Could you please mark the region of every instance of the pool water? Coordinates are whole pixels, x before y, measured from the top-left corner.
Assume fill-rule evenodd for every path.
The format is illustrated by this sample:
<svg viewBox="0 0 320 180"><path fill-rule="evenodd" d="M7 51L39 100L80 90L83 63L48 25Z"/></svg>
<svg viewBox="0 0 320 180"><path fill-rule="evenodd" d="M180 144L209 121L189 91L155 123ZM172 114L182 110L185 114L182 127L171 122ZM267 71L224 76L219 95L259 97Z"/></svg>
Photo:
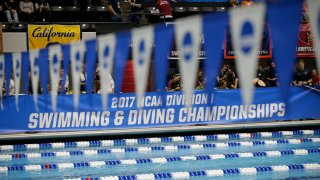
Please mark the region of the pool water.
<svg viewBox="0 0 320 180"><path fill-rule="evenodd" d="M194 136L158 137L134 139L110 140L104 140L58 143L11 145L0 146L0 179L158 179L163 178L204 179L223 179L227 178L246 179L273 179L296 178L309 178L320 179L320 130L301 130L299 131L291 131L252 133Z"/></svg>

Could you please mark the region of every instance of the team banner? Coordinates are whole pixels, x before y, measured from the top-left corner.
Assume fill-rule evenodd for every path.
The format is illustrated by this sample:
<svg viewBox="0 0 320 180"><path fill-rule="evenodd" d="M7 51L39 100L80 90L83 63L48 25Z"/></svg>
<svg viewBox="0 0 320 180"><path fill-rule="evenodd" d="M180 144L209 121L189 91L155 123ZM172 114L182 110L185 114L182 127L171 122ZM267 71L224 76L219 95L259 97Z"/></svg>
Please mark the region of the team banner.
<svg viewBox="0 0 320 180"><path fill-rule="evenodd" d="M239 9L233 9L230 11L230 19L232 38L232 42L234 46L234 49L238 52L237 55L236 65L239 76L242 95L245 104L249 105L251 103L253 94L254 86L252 82L256 74L256 67L258 60L258 56L256 52L260 49L261 43L261 39L262 35L266 9L266 5L263 3L255 5L249 8L247 7Z"/></svg>
<svg viewBox="0 0 320 180"><path fill-rule="evenodd" d="M58 92L58 88L60 80L60 76L59 74L62 57L62 50L61 45L54 45L49 47L49 57L48 55L49 63L49 69L51 84L51 95L52 109L55 113L56 109L56 99Z"/></svg>
<svg viewBox="0 0 320 180"><path fill-rule="evenodd" d="M0 94L0 107L2 111L3 108L3 93L4 79L5 63L5 57L2 53L0 56L0 89L1 87Z"/></svg>
<svg viewBox="0 0 320 180"><path fill-rule="evenodd" d="M44 25L28 24L28 46L29 50L39 48L45 48L51 44L64 44L72 42L79 41L81 38L81 29L80 25L60 25L58 24Z"/></svg>
<svg viewBox="0 0 320 180"><path fill-rule="evenodd" d="M267 16L268 22L270 26L274 52L275 57L274 59L276 63L277 68L277 78L280 84L281 91L284 99L287 99L288 93L287 94L292 78L292 68L295 62L296 58L296 48L298 33L301 18L302 0L292 1L281 1L275 5L270 5L267 11Z"/></svg>
<svg viewBox="0 0 320 180"><path fill-rule="evenodd" d="M21 53L14 53L12 54L13 70L13 75L15 84L14 86L14 90L16 102L16 107L17 111L19 111L19 107L18 100L20 87L21 81L22 69L21 71L22 63L22 57Z"/></svg>
<svg viewBox="0 0 320 180"><path fill-rule="evenodd" d="M203 27L204 39L208 39L204 42L204 48L206 51L205 69L206 81L206 87L208 90L213 89L216 85L216 77L218 76L219 70L223 61L222 60L222 52L220 48L222 47L224 34L226 30L227 26L227 14L210 14L208 15L204 15L203 18Z"/></svg>
<svg viewBox="0 0 320 180"><path fill-rule="evenodd" d="M102 100L103 109L106 110L107 106L108 99L108 95L107 94L109 93L107 87L110 87L110 80L109 75L112 74L114 59L115 50L116 42L116 38L115 34L111 33L113 34L104 35L99 37L97 42L98 48L98 56L100 75L101 92L100 92Z"/></svg>
<svg viewBox="0 0 320 180"><path fill-rule="evenodd" d="M32 87L32 91L34 103L33 103L35 107L36 111L38 111L38 92L39 84L40 74L39 57L40 51L37 49L33 50L31 50L29 54L30 62L30 68L31 72L29 72L33 75L31 77Z"/></svg>
<svg viewBox="0 0 320 180"><path fill-rule="evenodd" d="M100 95L80 95L79 111L74 111L72 96L70 95L58 96L57 112L53 112L46 108L46 95L39 96L39 112L35 111L34 102L31 96L21 96L19 99L20 108L24 111L16 112L14 101L14 97L5 97L4 102L7 106L0 114L1 119L0 124L0 131L4 132L49 131L92 130L100 130L130 128L164 127L169 126L178 126L200 124L223 124L257 122L265 122L277 120L309 118L320 118L320 111L316 108L309 107L316 107L320 104L319 92L298 87L291 87L288 92L290 95L290 108L294 111L287 113L287 105L281 99L281 94L277 88L261 88L256 91L257 96L251 105L243 105L239 90L219 90L213 91L214 95L209 97L206 91L197 91L192 96L192 101L193 106L189 108L185 107L184 100L186 97L180 92L169 92L164 94L166 100L165 104L166 108L163 108L161 100L162 93L146 93L142 101L143 109L137 109L136 104L136 96L132 93L125 93L117 95L113 94L109 97L107 110L103 110L101 103ZM88 96L93 100L92 106L88 101ZM214 101L214 105L208 106L206 105Z"/></svg>
<svg viewBox="0 0 320 180"><path fill-rule="evenodd" d="M304 23L300 24L298 39L297 50L296 48L298 58L314 58L315 56L315 47L313 38L313 34L309 23Z"/></svg>
<svg viewBox="0 0 320 180"><path fill-rule="evenodd" d="M312 30L314 45L315 45L315 49L317 62L318 72L320 71L320 1L316 0L307 0L308 4L308 12L307 10L308 15Z"/></svg>
<svg viewBox="0 0 320 180"><path fill-rule="evenodd" d="M138 100L137 102L139 107L140 101L144 95L146 89L148 76L149 76L149 70L151 59L152 50L154 41L154 30L153 26L147 26L140 28L136 28L132 30L132 37L133 45L132 50L134 66L134 73L135 85L136 93Z"/></svg>
<svg viewBox="0 0 320 180"><path fill-rule="evenodd" d="M186 96L186 104L187 106L191 105L191 99L192 95L195 85L197 72L199 67L198 52L200 48L200 43L195 39L201 34L202 30L202 16L194 16L192 17L183 19L176 21L175 28L175 34L177 45L177 47L180 52L180 56L181 60L179 60L179 69L181 73L183 87L183 91Z"/></svg>
<svg viewBox="0 0 320 180"><path fill-rule="evenodd" d="M80 86L80 80L81 74L83 70L83 66L85 51L85 46L84 42L75 42L77 43L72 43L70 49L71 70L72 81L72 85L74 101L74 106L76 110L78 107L79 102Z"/></svg>

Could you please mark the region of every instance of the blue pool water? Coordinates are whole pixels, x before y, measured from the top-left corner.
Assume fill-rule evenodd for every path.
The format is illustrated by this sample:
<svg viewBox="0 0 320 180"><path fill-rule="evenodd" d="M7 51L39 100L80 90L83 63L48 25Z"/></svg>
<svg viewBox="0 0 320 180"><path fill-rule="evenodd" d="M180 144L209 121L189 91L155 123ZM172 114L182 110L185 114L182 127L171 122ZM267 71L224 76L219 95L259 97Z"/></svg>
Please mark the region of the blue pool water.
<svg viewBox="0 0 320 180"><path fill-rule="evenodd" d="M0 179L105 179L127 179L178 178L203 179L223 179L227 178L248 179L272 179L295 178L320 178L320 130L307 130L305 131L287 131L268 133L253 133L193 136L184 136L174 137L129 139L123 140L104 140L58 143L35 144L8 146L0 146Z"/></svg>

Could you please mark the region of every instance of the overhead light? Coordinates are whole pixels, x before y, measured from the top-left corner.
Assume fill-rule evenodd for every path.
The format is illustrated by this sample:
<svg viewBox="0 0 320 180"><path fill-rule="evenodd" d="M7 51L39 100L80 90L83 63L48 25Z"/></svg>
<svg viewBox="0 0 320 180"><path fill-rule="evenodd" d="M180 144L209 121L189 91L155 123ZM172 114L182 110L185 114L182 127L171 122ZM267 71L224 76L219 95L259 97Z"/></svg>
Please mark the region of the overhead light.
<svg viewBox="0 0 320 180"><path fill-rule="evenodd" d="M61 9L63 7L59 6L58 8Z"/></svg>

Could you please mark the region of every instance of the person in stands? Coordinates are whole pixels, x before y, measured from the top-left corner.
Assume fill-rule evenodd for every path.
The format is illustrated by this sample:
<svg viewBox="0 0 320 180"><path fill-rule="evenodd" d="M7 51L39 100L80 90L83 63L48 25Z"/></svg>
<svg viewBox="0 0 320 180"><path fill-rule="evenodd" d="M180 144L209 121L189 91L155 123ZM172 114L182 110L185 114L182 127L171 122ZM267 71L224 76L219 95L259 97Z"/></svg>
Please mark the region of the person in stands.
<svg viewBox="0 0 320 180"><path fill-rule="evenodd" d="M35 11L33 2L32 2L29 0L23 0L21 1L20 2L20 6L19 4L21 14L21 18L26 22L30 22L32 21L34 17L34 13Z"/></svg>
<svg viewBox="0 0 320 180"><path fill-rule="evenodd" d="M129 0L129 1L131 8L130 20L133 25L135 26L139 26L140 24L143 11L143 7L141 1L142 0Z"/></svg>
<svg viewBox="0 0 320 180"><path fill-rule="evenodd" d="M320 85L320 77L318 73L316 68L314 68L313 70L312 68L311 75L311 81L309 81L309 84L312 85Z"/></svg>
<svg viewBox="0 0 320 180"><path fill-rule="evenodd" d="M48 19L50 15L50 7L48 2L46 1L48 0L38 0L40 1L35 3L35 8L38 15L37 16L38 21L44 21L42 22L48 21Z"/></svg>
<svg viewBox="0 0 320 180"><path fill-rule="evenodd" d="M4 11L6 14L6 15L8 22L12 23L15 22L15 23L19 22L17 10L17 3L13 0L5 0L3 5Z"/></svg>
<svg viewBox="0 0 320 180"><path fill-rule="evenodd" d="M122 10L120 5L120 1L118 0L109 0L108 2L108 6L107 6L109 13L110 11L111 17L111 21L114 22L122 22Z"/></svg>
<svg viewBox="0 0 320 180"><path fill-rule="evenodd" d="M304 59L303 61L302 59L298 61L297 67L295 72L294 73L294 77L292 83L295 86L308 85L308 82L312 81L311 77L311 73L310 70L305 68L305 66Z"/></svg>
<svg viewBox="0 0 320 180"><path fill-rule="evenodd" d="M166 0L156 0L156 4L155 5L156 9L158 9L160 14L160 20L163 22L173 22L172 8L171 7L170 3Z"/></svg>

